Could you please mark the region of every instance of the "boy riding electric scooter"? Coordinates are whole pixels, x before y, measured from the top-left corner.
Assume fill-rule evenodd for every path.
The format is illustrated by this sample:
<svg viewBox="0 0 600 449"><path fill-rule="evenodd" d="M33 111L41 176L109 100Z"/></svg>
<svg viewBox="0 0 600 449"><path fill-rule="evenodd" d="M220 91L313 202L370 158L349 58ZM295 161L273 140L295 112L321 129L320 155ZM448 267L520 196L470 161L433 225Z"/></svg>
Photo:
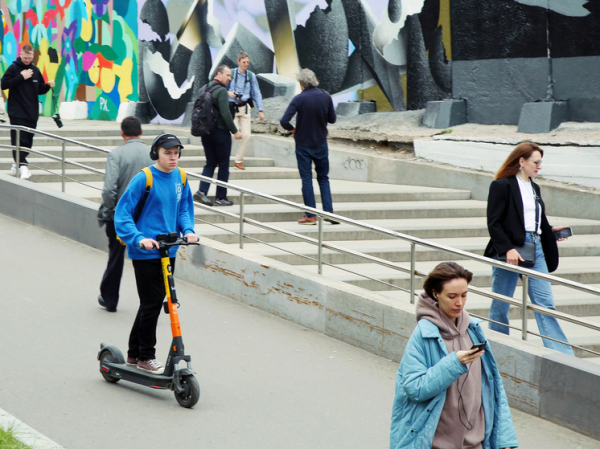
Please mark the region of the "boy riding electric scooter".
<svg viewBox="0 0 600 449"><path fill-rule="evenodd" d="M177 311L178 303L175 293L173 277L177 249L179 245L195 244L198 240L194 232L194 219L192 195L183 170L176 168L183 147L178 138L171 134L162 134L155 139L152 145L150 155L157 164L144 170L134 177L117 205L114 221L117 235L127 245L128 253L133 263L140 304L130 335L126 361L116 347L102 345L98 355L101 373L108 382L115 382L122 379L157 388L172 388L178 401L183 407L192 407L199 399L199 387L190 366L190 357L184 355ZM165 368L156 358L155 353L157 323L166 293L167 299L163 309L170 315L173 335L173 342ZM186 361L188 366L184 370L178 367L179 361ZM156 240L146 236L157 236Z"/></svg>

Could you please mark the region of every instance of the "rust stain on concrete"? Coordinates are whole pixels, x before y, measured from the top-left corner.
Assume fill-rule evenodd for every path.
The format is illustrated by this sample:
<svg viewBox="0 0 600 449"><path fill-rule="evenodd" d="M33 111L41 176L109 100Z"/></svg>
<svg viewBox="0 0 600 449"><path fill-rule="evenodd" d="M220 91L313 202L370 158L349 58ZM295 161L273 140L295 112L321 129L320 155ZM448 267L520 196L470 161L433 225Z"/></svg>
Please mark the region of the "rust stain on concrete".
<svg viewBox="0 0 600 449"><path fill-rule="evenodd" d="M383 328L382 326L378 326L371 323L365 320L354 317L334 310L327 307L327 313L340 317L349 322L357 323L368 327L370 331L374 331L379 332L383 335L395 335L399 337L403 336L388 329Z"/></svg>
<svg viewBox="0 0 600 449"><path fill-rule="evenodd" d="M539 390L539 385L534 384L521 379L504 372L500 372L500 374L502 378L510 381L517 385L521 385L529 387L536 390Z"/></svg>
<svg viewBox="0 0 600 449"><path fill-rule="evenodd" d="M239 280L243 280L243 276L228 269L227 269L215 264L207 264L206 266L205 264L205 269L209 270L215 273L220 273L226 276L229 276Z"/></svg>
<svg viewBox="0 0 600 449"><path fill-rule="evenodd" d="M272 290L278 293L287 297L288 301L295 302L302 305L306 305L316 307L319 309L323 309L323 305L317 301L312 301L304 297L298 296L296 292L292 291L288 291L287 287L293 289L293 286L289 284L283 284L286 288L282 288L272 287Z"/></svg>

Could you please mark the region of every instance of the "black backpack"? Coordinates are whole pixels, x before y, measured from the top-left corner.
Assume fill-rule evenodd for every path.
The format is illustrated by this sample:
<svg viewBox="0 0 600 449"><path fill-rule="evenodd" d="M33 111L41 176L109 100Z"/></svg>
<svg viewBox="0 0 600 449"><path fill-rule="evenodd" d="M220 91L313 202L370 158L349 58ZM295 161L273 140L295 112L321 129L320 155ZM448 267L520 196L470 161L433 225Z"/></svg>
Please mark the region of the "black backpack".
<svg viewBox="0 0 600 449"><path fill-rule="evenodd" d="M194 104L191 121L191 134L194 136L207 136L214 132L217 126L217 118L214 109L212 93L218 88L223 86L217 84L209 89L208 90L208 85L203 86L197 99Z"/></svg>

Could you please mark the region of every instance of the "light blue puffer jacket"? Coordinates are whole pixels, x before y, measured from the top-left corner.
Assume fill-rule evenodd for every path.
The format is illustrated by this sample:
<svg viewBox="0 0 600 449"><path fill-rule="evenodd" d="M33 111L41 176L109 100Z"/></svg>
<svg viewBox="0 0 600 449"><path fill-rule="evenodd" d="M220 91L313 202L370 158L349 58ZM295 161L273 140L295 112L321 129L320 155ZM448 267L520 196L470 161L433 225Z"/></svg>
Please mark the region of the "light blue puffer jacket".
<svg viewBox="0 0 600 449"><path fill-rule="evenodd" d="M390 449L431 449L432 443L446 398L446 389L468 369L459 362L455 351L449 355L438 327L423 317L418 323L408 343L398 370L396 380L396 394L393 405L390 442ZM482 401L485 413L485 439L483 443L483 449L497 449L509 447L518 447L518 444L506 396L496 362L489 347L482 356ZM487 341L479 324L481 320L471 318L468 331L473 343L482 343Z"/></svg>

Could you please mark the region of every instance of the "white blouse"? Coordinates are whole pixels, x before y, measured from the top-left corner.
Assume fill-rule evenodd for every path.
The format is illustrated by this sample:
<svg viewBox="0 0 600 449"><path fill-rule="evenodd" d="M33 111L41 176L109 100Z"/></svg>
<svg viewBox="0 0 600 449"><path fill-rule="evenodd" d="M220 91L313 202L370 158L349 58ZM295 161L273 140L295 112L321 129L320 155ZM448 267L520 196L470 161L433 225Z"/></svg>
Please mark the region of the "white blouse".
<svg viewBox="0 0 600 449"><path fill-rule="evenodd" d="M535 210L534 191L531 182L526 182L521 179L520 176L516 176L520 188L523 205L524 215L525 231L532 232L536 231L535 224ZM541 205L539 205L538 228L536 233L541 234Z"/></svg>

